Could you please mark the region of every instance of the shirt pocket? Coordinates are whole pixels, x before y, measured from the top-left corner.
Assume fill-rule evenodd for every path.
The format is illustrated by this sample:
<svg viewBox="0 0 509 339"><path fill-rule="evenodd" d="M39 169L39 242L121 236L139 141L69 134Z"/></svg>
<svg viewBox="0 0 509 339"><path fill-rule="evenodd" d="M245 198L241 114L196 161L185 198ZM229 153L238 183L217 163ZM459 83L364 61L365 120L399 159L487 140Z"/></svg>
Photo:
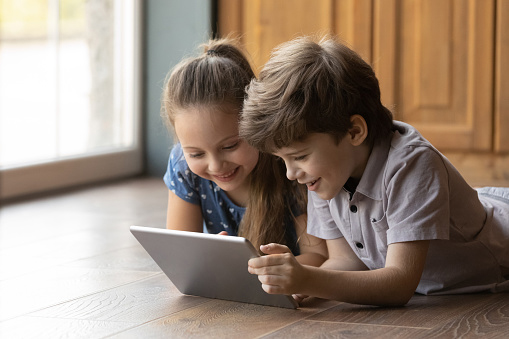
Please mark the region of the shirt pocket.
<svg viewBox="0 0 509 339"><path fill-rule="evenodd" d="M389 229L387 221L386 214L384 214L380 217L378 217L374 216L370 217L370 221L373 228L376 232L382 232L386 233L388 230Z"/></svg>
<svg viewBox="0 0 509 339"><path fill-rule="evenodd" d="M387 243L387 232L389 228L388 225L386 214L384 214L379 218L371 217L370 222L371 220L371 225L374 231L376 247L377 249L378 255L380 255L380 260L385 264L385 260L387 253L388 244Z"/></svg>

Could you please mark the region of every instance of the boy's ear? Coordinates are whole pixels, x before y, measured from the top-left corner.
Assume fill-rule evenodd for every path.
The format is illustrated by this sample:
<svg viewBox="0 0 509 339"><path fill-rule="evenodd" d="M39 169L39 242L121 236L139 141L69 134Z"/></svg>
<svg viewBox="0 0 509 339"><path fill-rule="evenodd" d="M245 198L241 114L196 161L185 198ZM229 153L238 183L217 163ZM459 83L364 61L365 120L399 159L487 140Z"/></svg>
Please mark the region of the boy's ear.
<svg viewBox="0 0 509 339"><path fill-rule="evenodd" d="M358 146L362 144L368 135L368 129L367 124L365 120L361 115L355 114L350 117L351 127L348 132L350 137L350 141L353 146Z"/></svg>

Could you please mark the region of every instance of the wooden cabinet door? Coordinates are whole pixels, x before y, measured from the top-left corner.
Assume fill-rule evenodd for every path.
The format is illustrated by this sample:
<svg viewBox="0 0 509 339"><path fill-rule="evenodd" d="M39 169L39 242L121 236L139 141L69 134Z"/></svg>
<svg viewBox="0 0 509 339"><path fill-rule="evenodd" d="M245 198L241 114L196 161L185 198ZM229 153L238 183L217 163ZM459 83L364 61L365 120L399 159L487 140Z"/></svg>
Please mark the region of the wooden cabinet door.
<svg viewBox="0 0 509 339"><path fill-rule="evenodd" d="M299 35L327 33L336 34L373 66L380 81L383 103L395 113L395 118L412 124L440 150L490 151L493 147L494 78L495 0L313 0L218 0L219 34L224 36L231 32L238 32L256 67L263 67L274 47ZM500 37L502 48L499 53L507 56L508 50L506 34ZM507 98L499 94L497 104L506 110ZM507 90L508 81L501 77L499 81L501 91ZM499 115L498 120L509 119L508 115ZM498 64L498 68L508 68L503 62ZM508 17L506 8L503 17Z"/></svg>
<svg viewBox="0 0 509 339"><path fill-rule="evenodd" d="M486 151L492 149L493 123L494 6L494 0L465 1L461 0L414 0L396 1L374 0L374 25L373 29L374 41L373 64L381 85L383 103L395 111L395 118L410 123L438 148L442 150L470 150Z"/></svg>
<svg viewBox="0 0 509 339"><path fill-rule="evenodd" d="M219 34L224 37L231 33L237 33L253 60L255 67L261 68L268 59L273 48L282 43L303 35L320 35L331 33L338 35L368 61L371 57L372 5L372 0L232 0L218 0L218 22Z"/></svg>
<svg viewBox="0 0 509 339"><path fill-rule="evenodd" d="M332 25L332 0L317 0L313 1L303 0L245 0L241 1L219 0L218 7L219 11L219 30L222 37L233 31L240 33L241 39L252 59L255 67L261 68L268 59L273 48L281 43L301 35L313 34L317 32L329 32ZM238 22L232 20L236 16L242 19Z"/></svg>

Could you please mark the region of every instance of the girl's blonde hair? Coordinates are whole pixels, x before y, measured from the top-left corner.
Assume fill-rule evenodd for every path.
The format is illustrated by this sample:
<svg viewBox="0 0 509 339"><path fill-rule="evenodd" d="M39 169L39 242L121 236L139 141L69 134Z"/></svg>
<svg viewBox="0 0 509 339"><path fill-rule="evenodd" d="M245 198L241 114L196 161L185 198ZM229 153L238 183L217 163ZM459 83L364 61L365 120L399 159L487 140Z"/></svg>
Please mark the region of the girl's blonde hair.
<svg viewBox="0 0 509 339"><path fill-rule="evenodd" d="M252 69L236 40L226 38L213 40L201 45L203 51L200 56L187 58L178 63L168 75L161 98L162 106L161 115L167 127L172 130L174 124L175 114L180 110L198 106L216 107L220 108L228 104L240 110L244 98L245 88L254 76Z"/></svg>
<svg viewBox="0 0 509 339"><path fill-rule="evenodd" d="M231 111L223 107L233 107L239 116L245 96L245 88L255 76L249 62L237 41L229 38L212 40L202 45L203 51L199 56L185 59L175 66L166 80L161 100L162 104L161 115L169 129L174 129L175 114L184 109L201 106L212 107L225 112ZM246 212L239 226L238 234L250 240L258 250L261 244L273 242L281 243L295 248L297 244L288 244L286 230L289 222L295 222L293 205L296 213L306 213L306 192L286 178L286 170L284 164L268 153L260 153L258 162L249 177L250 185L249 199L246 208Z"/></svg>

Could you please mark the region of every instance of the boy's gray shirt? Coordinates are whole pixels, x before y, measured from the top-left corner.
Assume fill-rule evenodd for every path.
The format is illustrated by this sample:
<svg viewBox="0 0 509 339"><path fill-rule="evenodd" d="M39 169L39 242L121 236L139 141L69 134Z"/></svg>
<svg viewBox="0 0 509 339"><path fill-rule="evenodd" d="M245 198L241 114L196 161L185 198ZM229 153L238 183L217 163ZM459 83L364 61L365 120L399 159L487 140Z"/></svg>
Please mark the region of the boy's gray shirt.
<svg viewBox="0 0 509 339"><path fill-rule="evenodd" d="M319 198L314 191L308 193L308 233L324 239L335 239L344 236L355 253L370 270L384 267L388 245L392 243L425 240L431 240L425 268L416 292L424 294L440 294L473 292L489 290L493 292L509 290L509 267L509 188L492 188L482 194L468 185L451 163L410 125L395 121L395 130L392 137L374 146L362 177L353 196L344 188L332 199L327 201Z"/></svg>

